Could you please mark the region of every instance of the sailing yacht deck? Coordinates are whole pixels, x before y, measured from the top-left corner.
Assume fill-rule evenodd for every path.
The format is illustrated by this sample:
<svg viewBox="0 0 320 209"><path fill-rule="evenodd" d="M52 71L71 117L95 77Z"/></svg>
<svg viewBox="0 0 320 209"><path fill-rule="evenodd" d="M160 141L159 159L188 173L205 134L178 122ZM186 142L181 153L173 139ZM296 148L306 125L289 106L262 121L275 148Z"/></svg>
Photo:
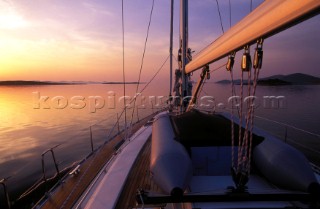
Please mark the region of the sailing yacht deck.
<svg viewBox="0 0 320 209"><path fill-rule="evenodd" d="M190 190L189 194L224 194L228 191L227 186L233 186L234 184L230 175L225 176L193 176L193 177L190 183ZM280 201L276 201L272 202L268 201L243 201L239 202L200 202L192 203L192 208L199 208L204 209L209 208L213 209L214 208L261 208L262 204L266 208L279 208L292 207L292 204L290 202ZM262 178L256 175L251 175L250 180L248 184L248 192L252 194L256 193L257 191L261 192L274 193L285 192L268 183Z"/></svg>
<svg viewBox="0 0 320 209"><path fill-rule="evenodd" d="M37 204L38 208L52 209L63 208L71 208L74 206L81 196L90 186L99 173L101 174L101 170L111 162L114 157L115 151L115 147L122 141L122 137L123 136L119 135L104 145L96 152L92 155L85 161L81 164L80 168L80 172L76 175L72 176L68 176L59 186L56 190L50 191L47 195L45 200ZM134 125L132 129L133 133L134 133L151 119L152 119L153 115L150 115Z"/></svg>
<svg viewBox="0 0 320 209"><path fill-rule="evenodd" d="M141 188L145 191L149 191L160 196L166 194L153 181L149 171L151 144L151 131L152 127L148 125L142 128L126 143L121 147L116 159L114 159L111 166L107 166L102 170L106 171L95 180L95 185L86 193L86 197L75 207L80 208L133 208L140 207L145 208L145 205L136 205L136 198L137 190ZM230 158L226 158L230 152L230 148L224 147L196 147L191 149L194 167L192 179L188 188L187 195L194 194L222 194L226 192L228 187L234 184L230 175L230 169L225 167ZM228 203L224 202L217 203L203 202L197 202L195 203L184 203L182 207L189 208L241 208L242 206L248 208L255 208L263 204L267 207L278 208L292 206L289 202L248 202L231 202ZM281 191L258 176L253 175L250 180L248 192L261 191L269 191L277 192ZM161 203L148 204L147 206L151 208L156 208L160 206L164 208L171 208L173 204ZM212 153L218 153L213 156ZM206 159L205 163L202 159Z"/></svg>
<svg viewBox="0 0 320 209"><path fill-rule="evenodd" d="M234 189L235 184L231 175L231 151L230 136L225 134L230 132L230 121L221 115L203 115L203 113L194 111L171 118L176 134L172 139L181 143L187 151L192 162L192 176L184 193L183 196L175 196L167 192L158 194L145 186L141 196L136 196L141 208L157 208L157 204L165 204L165 208L174 208L171 203L177 204L184 208L256 208L308 208L308 205L301 203L305 201L315 201L308 192L294 189L285 189L279 185L275 185L262 174L258 166L254 165L251 168L251 175L245 191L238 191ZM269 141L273 143L273 139L265 133L256 129L258 134L254 138L253 146L257 147L264 142ZM165 176L173 174L180 169L178 164L170 166ZM276 173L278 168L289 168L288 164L280 162L283 159L277 159L279 165L275 164L276 168L272 172ZM160 180L159 186L163 187L162 183L172 182L175 178L168 180ZM154 125L158 125L163 127L163 122L159 124L160 117L156 117ZM289 179L296 174L287 171L285 178ZM291 155L291 149L287 150L287 146L285 146L285 154ZM276 149L268 154L277 156L278 150ZM273 174L277 177L281 178L285 181L279 174ZM159 155L171 155L171 153L163 153ZM163 138L159 139L155 138L155 140L167 140ZM154 155L150 158L160 157ZM162 166L163 170L168 167ZM153 137L157 134L155 130ZM303 174L300 176L303 181ZM168 160L167 164L172 164ZM189 126L192 122L193 127ZM141 176L144 175L142 171ZM170 149L171 145L167 148Z"/></svg>
<svg viewBox="0 0 320 209"><path fill-rule="evenodd" d="M167 194L155 183L150 171L151 137L152 127L150 122L144 126L140 127L134 135L129 140L122 144L114 156L114 148L121 139L121 137L115 139L103 147L104 152L98 156L93 156L92 160L85 163L81 166L81 170L78 176L70 177L57 191L53 192L43 206L43 208L115 208L174 208L176 204L170 204L171 197ZM228 197L223 195L227 195L234 183L230 174L230 170L231 152L230 145L226 144L221 141L209 141L210 146L204 146L206 142L200 140L200 144L188 140L187 147L192 163L192 177L184 194L187 199L194 195L205 199L194 201L184 201L178 204L183 208L202 208L200 209L219 208L278 208L295 207L302 203L296 202L278 200L272 201L233 200L229 201ZM286 190L280 189L270 183L253 168L253 171L248 184L248 194L291 194ZM109 160L98 173L97 168L94 169L98 174L92 183L85 179L89 173L85 171L90 167L96 166L99 161L98 159L104 160L108 157ZM143 202L142 196L137 195L138 189L142 189L152 198L161 198L153 202ZM194 112L189 114L197 117L203 113ZM219 120L224 119L216 116L209 116L208 120L214 118ZM180 129L180 136L186 135ZM221 127L215 127L213 131L221 129ZM187 134L190 140L195 135L191 136ZM222 195L222 199L215 199ZM227 197L228 201L223 200ZM219 139L214 136L213 139ZM206 120L201 123L205 124ZM258 136L256 139L261 140ZM219 146L215 146L216 142Z"/></svg>
<svg viewBox="0 0 320 209"><path fill-rule="evenodd" d="M125 143L119 150L119 152L110 166L107 165L103 170L105 171L98 178L95 184L89 191L83 201L76 207L85 208L92 208L96 209L103 208L113 208L116 206L119 195L124 187L126 180L129 176L130 171L133 167L135 160L139 154L147 140L148 140L151 134L152 127L149 125L141 128L129 139ZM126 202L127 197L120 201L122 202ZM142 167L142 171L147 172ZM133 187L133 193L135 193L135 189ZM143 165L135 165L137 166L145 166ZM145 155L147 153L141 153Z"/></svg>

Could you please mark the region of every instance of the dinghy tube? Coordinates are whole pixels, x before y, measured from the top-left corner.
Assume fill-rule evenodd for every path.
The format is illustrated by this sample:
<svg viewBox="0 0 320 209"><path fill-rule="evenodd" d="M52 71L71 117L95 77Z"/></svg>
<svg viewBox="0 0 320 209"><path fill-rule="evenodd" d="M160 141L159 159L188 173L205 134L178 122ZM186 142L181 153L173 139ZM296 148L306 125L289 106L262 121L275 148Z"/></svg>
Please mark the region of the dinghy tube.
<svg viewBox="0 0 320 209"><path fill-rule="evenodd" d="M253 156L254 162L259 171L272 183L277 186L282 187L286 189L290 189L300 191L312 193L318 193L320 187L317 181L313 171L308 161L304 155L300 152L294 148L283 142L270 136L270 137L265 138L265 140L254 148L253 152Z"/></svg>
<svg viewBox="0 0 320 209"><path fill-rule="evenodd" d="M153 176L153 179L162 190L167 193L174 197L178 198L182 196L190 181L192 176L192 163L190 158L184 146L175 140L175 136L173 128L168 113L163 113L156 117L153 124L152 137L150 168Z"/></svg>

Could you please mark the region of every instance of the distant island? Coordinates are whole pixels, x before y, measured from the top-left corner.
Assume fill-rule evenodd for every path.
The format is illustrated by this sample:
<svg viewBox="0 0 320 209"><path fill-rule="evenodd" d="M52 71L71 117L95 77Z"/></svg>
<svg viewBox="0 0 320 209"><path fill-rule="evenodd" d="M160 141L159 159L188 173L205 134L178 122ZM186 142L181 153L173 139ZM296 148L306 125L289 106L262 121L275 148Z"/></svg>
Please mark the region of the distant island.
<svg viewBox="0 0 320 209"><path fill-rule="evenodd" d="M15 80L11 81L0 81L0 86L13 86L30 85L73 85L78 84L80 83L58 82L42 81L30 81L18 80Z"/></svg>
<svg viewBox="0 0 320 209"><path fill-rule="evenodd" d="M96 84L123 84L123 82L86 82L80 81L72 82L68 82L60 81L62 82L44 81L33 81L17 80L14 80L10 81L0 81L0 86L22 86L41 85L77 85ZM126 84L138 84L138 82L126 82ZM145 82L140 82L140 84L144 83Z"/></svg>
<svg viewBox="0 0 320 209"><path fill-rule="evenodd" d="M124 84L124 82L102 82L102 84ZM138 84L139 82L125 82L125 84ZM144 82L140 82L141 85L142 84L146 82Z"/></svg>
<svg viewBox="0 0 320 209"><path fill-rule="evenodd" d="M289 85L320 85L320 78L313 76L301 73L293 73L295 74L283 75L276 75L264 78L259 79L258 84L258 85L269 86ZM222 84L229 84L232 82L229 80L221 80L215 83ZM240 85L240 79L236 79L238 80L234 80L235 85ZM245 79L244 84L246 85L249 83Z"/></svg>

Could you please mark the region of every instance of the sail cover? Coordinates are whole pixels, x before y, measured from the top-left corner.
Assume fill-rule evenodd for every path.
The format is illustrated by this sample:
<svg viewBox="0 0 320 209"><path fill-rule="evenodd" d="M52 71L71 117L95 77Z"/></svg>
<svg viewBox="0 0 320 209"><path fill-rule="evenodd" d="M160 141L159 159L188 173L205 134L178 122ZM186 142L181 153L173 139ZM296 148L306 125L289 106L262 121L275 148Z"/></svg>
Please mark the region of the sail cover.
<svg viewBox="0 0 320 209"><path fill-rule="evenodd" d="M319 13L320 11L320 0L267 0L263 3L247 16L206 48L199 53L191 62L186 65L186 73L190 73L208 64L218 60L228 55L233 51L237 51L245 46L245 45L254 43L261 38L266 38L273 35L294 25Z"/></svg>

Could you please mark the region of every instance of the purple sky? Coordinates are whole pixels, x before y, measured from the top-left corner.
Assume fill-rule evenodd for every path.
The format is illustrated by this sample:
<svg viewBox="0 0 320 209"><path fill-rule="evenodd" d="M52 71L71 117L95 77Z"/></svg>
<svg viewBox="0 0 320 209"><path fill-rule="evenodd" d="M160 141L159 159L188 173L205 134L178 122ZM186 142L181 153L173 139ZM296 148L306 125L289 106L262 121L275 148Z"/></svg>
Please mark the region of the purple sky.
<svg viewBox="0 0 320 209"><path fill-rule="evenodd" d="M0 5L0 74L0 80L14 80L18 79L31 80L81 80L104 81L118 81L122 79L121 0L58 0L54 1L32 0L1 0ZM320 32L320 15L266 40L264 46L265 56L263 68L261 73L261 77L277 74L286 74L300 72L320 76L319 66ZM125 0L125 64L127 80L137 80L152 0ZM148 80L159 67L168 55L169 47L169 18L170 0L156 0L144 65L142 80ZM190 47L197 52L217 38L222 34L215 0L189 0L189 15ZM232 24L236 23L250 11L250 0L231 0L232 6ZM226 0L219 1L225 31L229 28L229 6ZM177 51L179 18L179 1L175 0L175 9L174 52L176 57ZM228 78L228 74L223 70L216 72L214 77L218 79ZM160 75L160 80L168 79L168 65L165 65L165 69ZM253 0L254 8L260 4L262 0ZM212 66L219 66L223 61ZM240 66L239 59L236 64ZM238 52L238 58L242 53Z"/></svg>

